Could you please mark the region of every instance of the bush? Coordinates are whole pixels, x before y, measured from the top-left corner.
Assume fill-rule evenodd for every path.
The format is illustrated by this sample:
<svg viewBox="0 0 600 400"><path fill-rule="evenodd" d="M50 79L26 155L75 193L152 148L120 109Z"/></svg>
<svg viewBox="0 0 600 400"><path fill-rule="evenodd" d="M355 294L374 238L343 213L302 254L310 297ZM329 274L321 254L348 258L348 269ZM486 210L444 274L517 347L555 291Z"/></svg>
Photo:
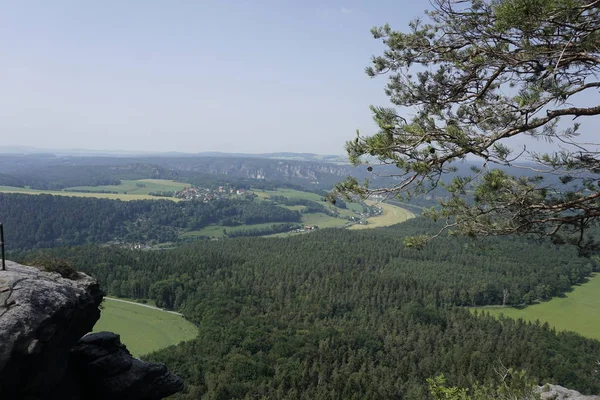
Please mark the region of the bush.
<svg viewBox="0 0 600 400"><path fill-rule="evenodd" d="M79 279L79 274L70 262L66 260L58 258L44 258L35 260L30 264L41 267L42 270L48 272L54 272L60 274L64 278L72 280L76 280Z"/></svg>

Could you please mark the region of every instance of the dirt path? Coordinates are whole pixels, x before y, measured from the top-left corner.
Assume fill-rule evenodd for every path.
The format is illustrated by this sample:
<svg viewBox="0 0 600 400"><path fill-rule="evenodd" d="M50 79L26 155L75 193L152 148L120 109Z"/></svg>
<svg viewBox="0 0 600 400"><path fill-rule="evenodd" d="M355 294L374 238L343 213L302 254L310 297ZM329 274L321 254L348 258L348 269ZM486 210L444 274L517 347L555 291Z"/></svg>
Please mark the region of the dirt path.
<svg viewBox="0 0 600 400"><path fill-rule="evenodd" d="M127 303L140 306L149 308L154 309L165 312L181 316L183 316L183 314L173 311L171 311L163 309L157 307L139 303L137 302L130 301L109 297L104 297L105 300L108 300L120 302Z"/></svg>

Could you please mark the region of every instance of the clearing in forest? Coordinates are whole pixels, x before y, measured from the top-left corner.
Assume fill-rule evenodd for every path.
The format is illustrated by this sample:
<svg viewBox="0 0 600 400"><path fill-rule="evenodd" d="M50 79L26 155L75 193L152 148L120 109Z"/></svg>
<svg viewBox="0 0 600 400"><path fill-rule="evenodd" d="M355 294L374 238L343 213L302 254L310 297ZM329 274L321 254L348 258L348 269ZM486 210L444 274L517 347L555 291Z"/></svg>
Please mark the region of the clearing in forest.
<svg viewBox="0 0 600 400"><path fill-rule="evenodd" d="M192 185L171 180L157 179L142 179L140 180L122 180L120 185L88 186L82 186L66 188L65 191L75 190L104 191L118 192L120 194L125 194L147 195L153 192L164 192L179 191Z"/></svg>
<svg viewBox="0 0 600 400"><path fill-rule="evenodd" d="M172 197L151 196L147 193L156 192L178 191L191 185L169 180L151 179L145 179L141 180L123 180L121 185L91 186L84 186L68 188L61 190L43 190L6 186L0 186L0 193L44 194L63 196L79 197L98 198L127 201L134 200L155 200L166 199L174 201L180 201L176 198ZM72 192L70 190L110 191L119 193L102 193Z"/></svg>
<svg viewBox="0 0 600 400"><path fill-rule="evenodd" d="M534 321L538 320L542 323L547 322L552 327L559 331L573 331L589 338L600 339L600 304L600 274L596 274L586 283L574 287L574 290L563 297L554 298L548 301L526 307L521 309L495 306L476 308L478 312L486 312L493 316L503 315L515 319L521 318L528 321Z"/></svg>
<svg viewBox="0 0 600 400"><path fill-rule="evenodd" d="M105 331L111 331L119 334L122 341L133 355L137 357L183 341L194 339L197 334L197 327L181 316L161 310L151 308L138 304L105 299L102 305L101 317L94 327L94 332Z"/></svg>

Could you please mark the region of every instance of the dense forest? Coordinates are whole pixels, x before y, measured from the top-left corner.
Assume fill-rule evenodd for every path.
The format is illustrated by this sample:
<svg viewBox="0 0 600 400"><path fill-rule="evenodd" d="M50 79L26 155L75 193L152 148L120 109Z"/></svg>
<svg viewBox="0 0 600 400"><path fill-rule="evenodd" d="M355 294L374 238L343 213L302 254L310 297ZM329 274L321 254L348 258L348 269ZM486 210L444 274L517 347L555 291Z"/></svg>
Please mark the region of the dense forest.
<svg viewBox="0 0 600 400"><path fill-rule="evenodd" d="M200 229L214 222L226 226L235 226L243 224L301 222L301 214L297 211L289 210L275 205L249 199L221 199L205 203L201 201L188 201L176 203L170 200L147 200L125 201L91 198L82 198L46 195L0 194L0 219L5 225L7 250L13 250L49 247L60 245L77 245L89 243L104 243L112 241L121 241L133 243L164 242L176 240L181 232Z"/></svg>
<svg viewBox="0 0 600 400"><path fill-rule="evenodd" d="M20 255L24 263L42 257L58 257L71 260L77 268L96 276L111 295L152 299L160 306L177 309L199 326L199 338L144 357L163 362L187 380L187 390L178 398L198 398L203 395L210 399L252 398L355 399L373 398L426 399L426 379L444 373L452 384L467 387L476 382L494 381L499 364L522 368L541 382L554 382L586 392L599 391L600 384L592 368L600 357L600 342L569 333L557 333L546 325L476 316L463 306L528 303L564 293L599 267L593 261L577 257L575 249L519 239L493 239L477 242L457 237L442 237L424 250L405 248L401 238L436 228L432 223L420 217L394 227L362 231L332 229L286 238L241 238L214 242L201 241L164 251L144 251L98 246L64 247Z"/></svg>

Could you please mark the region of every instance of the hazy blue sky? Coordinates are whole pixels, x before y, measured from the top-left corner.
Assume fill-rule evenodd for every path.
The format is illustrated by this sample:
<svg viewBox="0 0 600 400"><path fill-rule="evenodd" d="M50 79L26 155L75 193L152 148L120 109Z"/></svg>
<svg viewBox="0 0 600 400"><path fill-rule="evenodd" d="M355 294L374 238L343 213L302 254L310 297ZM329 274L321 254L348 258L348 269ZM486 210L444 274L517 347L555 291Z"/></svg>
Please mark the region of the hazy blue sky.
<svg viewBox="0 0 600 400"><path fill-rule="evenodd" d="M381 53L384 46L370 35L370 28L389 22L395 29L406 29L408 22L431 6L427 0L379 0L374 2L354 0L210 0L37 0L7 0L0 3L0 146L25 145L46 148L83 148L103 150L264 152L285 151L342 154L345 141L353 139L357 128L366 134L375 130L368 106L389 104L383 92L385 77L370 79L363 73L372 55ZM547 147L543 142L519 139L517 144L527 143L530 149ZM590 104L597 104L594 92L584 95Z"/></svg>
<svg viewBox="0 0 600 400"><path fill-rule="evenodd" d="M355 129L373 131L369 104L387 104L383 92L384 78L371 80L363 73L371 56L380 52L383 45L371 37L369 28L388 22L399 29L429 6L428 1L285 1L281 0L151 1L16 0L1 2L0 11L0 145L26 145L50 148L75 148L197 152L207 151L263 152L286 151L342 154L344 142L354 137Z"/></svg>

